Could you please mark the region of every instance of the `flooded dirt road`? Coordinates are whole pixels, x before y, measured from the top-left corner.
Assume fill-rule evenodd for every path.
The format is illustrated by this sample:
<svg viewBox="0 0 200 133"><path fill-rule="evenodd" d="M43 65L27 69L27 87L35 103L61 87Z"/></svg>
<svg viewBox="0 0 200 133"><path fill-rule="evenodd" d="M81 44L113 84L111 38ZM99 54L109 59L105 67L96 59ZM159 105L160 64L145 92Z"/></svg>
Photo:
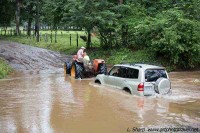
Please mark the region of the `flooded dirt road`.
<svg viewBox="0 0 200 133"><path fill-rule="evenodd" d="M83 80L76 80L66 77L62 73L62 69L57 69L57 71L41 71L36 73L30 71L14 73L7 79L0 80L0 131L3 133L11 133L15 132L22 133L49 133L53 132L58 133L125 133L130 132L137 127L143 131L144 127L147 133L147 128L156 128L156 129L172 127L179 128L177 127L186 128L195 129L200 127L200 72L174 72L169 74L172 82L173 93L172 96L141 97L129 95L124 92L100 85L93 84L93 79Z"/></svg>

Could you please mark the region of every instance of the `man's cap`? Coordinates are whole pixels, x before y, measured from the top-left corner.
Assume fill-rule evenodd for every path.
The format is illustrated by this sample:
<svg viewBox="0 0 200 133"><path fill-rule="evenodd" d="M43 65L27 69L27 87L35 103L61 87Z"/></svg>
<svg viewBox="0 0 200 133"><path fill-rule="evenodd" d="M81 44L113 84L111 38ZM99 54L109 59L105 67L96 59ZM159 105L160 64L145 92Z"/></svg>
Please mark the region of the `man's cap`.
<svg viewBox="0 0 200 133"><path fill-rule="evenodd" d="M86 49L86 48L82 46L81 49Z"/></svg>

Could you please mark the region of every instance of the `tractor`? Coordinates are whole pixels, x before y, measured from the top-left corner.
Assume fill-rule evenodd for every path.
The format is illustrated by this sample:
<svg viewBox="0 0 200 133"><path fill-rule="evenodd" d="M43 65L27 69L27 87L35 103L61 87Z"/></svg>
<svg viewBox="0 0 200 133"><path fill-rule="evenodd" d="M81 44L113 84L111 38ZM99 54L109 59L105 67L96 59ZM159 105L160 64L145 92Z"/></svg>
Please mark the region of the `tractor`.
<svg viewBox="0 0 200 133"><path fill-rule="evenodd" d="M95 59L88 64L87 66L84 66L83 62L80 62L77 57L77 55L74 55L72 61L65 62L64 66L64 70L65 74L69 74L72 78L79 79L88 78L86 77L96 76L98 74L107 74L107 67L104 60L102 59Z"/></svg>

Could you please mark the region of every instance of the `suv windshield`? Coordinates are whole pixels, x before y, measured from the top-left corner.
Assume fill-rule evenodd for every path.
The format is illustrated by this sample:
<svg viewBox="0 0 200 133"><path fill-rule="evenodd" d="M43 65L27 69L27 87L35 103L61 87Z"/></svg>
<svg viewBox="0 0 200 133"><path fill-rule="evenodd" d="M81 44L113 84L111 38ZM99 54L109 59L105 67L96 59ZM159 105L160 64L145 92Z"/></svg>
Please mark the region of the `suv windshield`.
<svg viewBox="0 0 200 133"><path fill-rule="evenodd" d="M164 77L162 78L167 78L167 75L165 70L163 69L147 69L145 72L145 81L147 82L151 82L155 81L159 78Z"/></svg>

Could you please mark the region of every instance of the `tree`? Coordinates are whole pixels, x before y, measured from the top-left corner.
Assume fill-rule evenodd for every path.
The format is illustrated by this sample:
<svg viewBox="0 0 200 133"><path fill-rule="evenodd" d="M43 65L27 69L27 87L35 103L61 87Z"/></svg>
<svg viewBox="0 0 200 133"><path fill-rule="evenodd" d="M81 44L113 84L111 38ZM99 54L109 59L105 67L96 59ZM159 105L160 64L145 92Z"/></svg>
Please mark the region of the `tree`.
<svg viewBox="0 0 200 133"><path fill-rule="evenodd" d="M39 41L39 21L40 17L39 12L39 0L37 0L36 9L36 17L35 21L36 21L35 25L35 29L36 39L38 43Z"/></svg>
<svg viewBox="0 0 200 133"><path fill-rule="evenodd" d="M129 46L135 49L146 49L144 48L150 49L152 53L156 53L156 55L168 61L171 65L178 66L182 68L191 68L199 65L200 63L200 28L199 14L200 8L199 9L200 4L200 0L186 0L188 1L180 0L161 0L163 1L157 0L127 0L123 3L131 6L130 15L125 17L124 21L129 27L127 40L129 44Z"/></svg>
<svg viewBox="0 0 200 133"><path fill-rule="evenodd" d="M16 0L15 3L16 1L15 5L16 4L15 16L16 28L16 35L19 35L20 33L20 9L22 5L22 0Z"/></svg>
<svg viewBox="0 0 200 133"><path fill-rule="evenodd" d="M44 1L44 4L42 8L43 12L43 16L44 16L43 21L46 25L47 24L51 26L51 29L53 29L57 30L57 27L61 25L61 19L63 18L64 8L67 3L67 1L65 0L48 0Z"/></svg>
<svg viewBox="0 0 200 133"><path fill-rule="evenodd" d="M95 18L97 14L97 10L95 6L96 2L93 0L84 0L86 1L78 0L70 0L68 5L66 5L65 9L66 13L64 14L63 21L65 21L69 22L69 26L75 26L80 27L85 29L88 35L87 43L87 47L88 49L91 45L91 33L92 29L96 26L95 19Z"/></svg>
<svg viewBox="0 0 200 133"><path fill-rule="evenodd" d="M21 12L22 17L21 18L25 21L27 21L27 35L30 36L31 34L31 28L33 20L34 16L35 18L36 10L36 4L35 0L24 0L23 3L22 14Z"/></svg>
<svg viewBox="0 0 200 133"><path fill-rule="evenodd" d="M100 36L101 44L102 47L107 48L111 47L117 44L118 44L117 37L120 25L119 21L120 19L120 12L118 6L118 4L112 3L105 0L98 5L98 7L99 11L97 19L98 24L97 25L99 32Z"/></svg>
<svg viewBox="0 0 200 133"><path fill-rule="evenodd" d="M8 0L2 0L4 1L0 1L0 6L1 4L0 9L0 26L6 27L5 28L6 30L8 26L10 26L12 19L13 21L15 9L14 3Z"/></svg>
<svg viewBox="0 0 200 133"><path fill-rule="evenodd" d="M113 3L108 0L100 0L102 1L96 0L70 0L68 5L66 5L65 10L63 21L68 22L72 26L76 26L81 27L85 29L88 35L87 43L87 47L91 47L91 33L94 28L97 28L100 34L103 43L107 46L111 43L112 43L113 38L112 38L116 30L120 23L119 24L119 19L123 17L122 12L119 11L124 9L127 6L123 5L120 5ZM118 1L114 1L117 2L118 4Z"/></svg>
<svg viewBox="0 0 200 133"><path fill-rule="evenodd" d="M179 8L180 9L184 12L186 17L190 19L195 19L199 21L200 19L199 12L200 14L200 7L199 9L200 5L200 0L189 0L185 1L181 0L177 0L175 4L174 2L174 6Z"/></svg>

